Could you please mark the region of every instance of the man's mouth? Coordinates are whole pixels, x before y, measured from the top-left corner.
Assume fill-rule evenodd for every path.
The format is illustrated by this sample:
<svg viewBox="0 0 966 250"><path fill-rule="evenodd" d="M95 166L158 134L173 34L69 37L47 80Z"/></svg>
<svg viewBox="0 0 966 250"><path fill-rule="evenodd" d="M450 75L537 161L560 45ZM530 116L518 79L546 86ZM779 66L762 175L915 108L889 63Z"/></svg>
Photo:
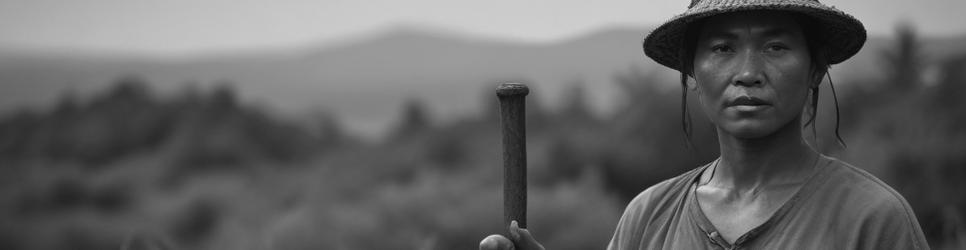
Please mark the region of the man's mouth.
<svg viewBox="0 0 966 250"><path fill-rule="evenodd" d="M732 100L732 101L728 103L728 106L755 106L772 105L768 102L762 99L755 97L746 96L742 96Z"/></svg>

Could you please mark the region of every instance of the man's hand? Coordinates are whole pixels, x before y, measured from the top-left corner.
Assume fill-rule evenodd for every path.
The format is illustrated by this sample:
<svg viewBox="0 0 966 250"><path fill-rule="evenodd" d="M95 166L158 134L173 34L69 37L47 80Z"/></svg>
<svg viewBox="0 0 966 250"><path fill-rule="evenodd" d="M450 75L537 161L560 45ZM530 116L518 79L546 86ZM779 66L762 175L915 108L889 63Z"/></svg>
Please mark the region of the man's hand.
<svg viewBox="0 0 966 250"><path fill-rule="evenodd" d="M535 240L528 230L519 228L519 227L516 221L512 221L509 227L510 239L501 235L496 234L488 236L481 241L479 249L482 250L545 250L543 246Z"/></svg>

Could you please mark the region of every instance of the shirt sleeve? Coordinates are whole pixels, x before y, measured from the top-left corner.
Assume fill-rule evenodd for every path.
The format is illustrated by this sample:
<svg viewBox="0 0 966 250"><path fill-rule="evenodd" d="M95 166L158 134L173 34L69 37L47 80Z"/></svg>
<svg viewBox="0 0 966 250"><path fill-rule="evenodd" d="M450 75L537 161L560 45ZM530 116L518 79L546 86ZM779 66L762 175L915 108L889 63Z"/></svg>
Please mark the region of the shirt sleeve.
<svg viewBox="0 0 966 250"><path fill-rule="evenodd" d="M871 207L870 213L861 221L860 234L857 244L857 249L930 249L916 217L907 202L899 196L897 200Z"/></svg>
<svg viewBox="0 0 966 250"><path fill-rule="evenodd" d="M655 207L666 203L668 198L667 195L663 195L669 188L669 181L664 181L653 186L643 191L630 202L625 209L621 218L619 221L614 234L607 248L609 250L636 250L641 249L645 244L645 237L658 237L663 238L663 236L646 235L649 221L655 214Z"/></svg>
<svg viewBox="0 0 966 250"><path fill-rule="evenodd" d="M641 240L641 235L645 226L639 223L643 213L645 200L650 196L648 191L646 190L632 200L625 209L618 223L613 236L607 247L607 250L626 250L637 249L635 246L639 244Z"/></svg>
<svg viewBox="0 0 966 250"><path fill-rule="evenodd" d="M848 239L850 249L929 249L925 236L911 207L902 195L877 178L866 172L845 163L841 181L829 182L843 187L831 190L837 194L828 194L833 196L842 195L837 201L849 204L843 211L832 211L840 214L843 221L840 226L851 228Z"/></svg>

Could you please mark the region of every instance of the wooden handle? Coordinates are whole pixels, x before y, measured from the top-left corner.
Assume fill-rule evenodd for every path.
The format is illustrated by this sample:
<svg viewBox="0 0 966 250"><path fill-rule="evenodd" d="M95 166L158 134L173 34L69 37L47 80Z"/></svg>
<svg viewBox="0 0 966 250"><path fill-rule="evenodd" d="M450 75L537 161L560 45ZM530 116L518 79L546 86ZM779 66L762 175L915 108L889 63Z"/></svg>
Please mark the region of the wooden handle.
<svg viewBox="0 0 966 250"><path fill-rule="evenodd" d="M526 209L527 205L526 172L525 97L530 91L526 85L518 83L505 83L496 88L496 92L500 105L503 145L504 181L504 225L509 225L512 220L516 220L520 228L526 228Z"/></svg>

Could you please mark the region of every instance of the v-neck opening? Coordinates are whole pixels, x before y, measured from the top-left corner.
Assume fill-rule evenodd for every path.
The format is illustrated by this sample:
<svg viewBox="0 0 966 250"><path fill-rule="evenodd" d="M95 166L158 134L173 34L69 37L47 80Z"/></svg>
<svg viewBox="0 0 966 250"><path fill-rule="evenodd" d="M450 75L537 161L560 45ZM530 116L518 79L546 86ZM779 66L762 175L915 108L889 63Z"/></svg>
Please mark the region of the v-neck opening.
<svg viewBox="0 0 966 250"><path fill-rule="evenodd" d="M689 204L688 204L691 216L693 220L711 241L717 244L724 244L723 247L727 249L731 249L753 239L760 233L776 223L802 199L807 197L815 188L817 177L824 175L826 168L830 165L831 159L823 155L819 154L818 158L814 164L816 169L806 180L804 184L796 190L792 197L781 205L766 221L741 234L733 243L729 242L721 236L714 224L707 217L702 210L696 194L697 183L708 168L712 163L707 164L696 174L692 178L688 186ZM714 161L720 161L720 158Z"/></svg>

